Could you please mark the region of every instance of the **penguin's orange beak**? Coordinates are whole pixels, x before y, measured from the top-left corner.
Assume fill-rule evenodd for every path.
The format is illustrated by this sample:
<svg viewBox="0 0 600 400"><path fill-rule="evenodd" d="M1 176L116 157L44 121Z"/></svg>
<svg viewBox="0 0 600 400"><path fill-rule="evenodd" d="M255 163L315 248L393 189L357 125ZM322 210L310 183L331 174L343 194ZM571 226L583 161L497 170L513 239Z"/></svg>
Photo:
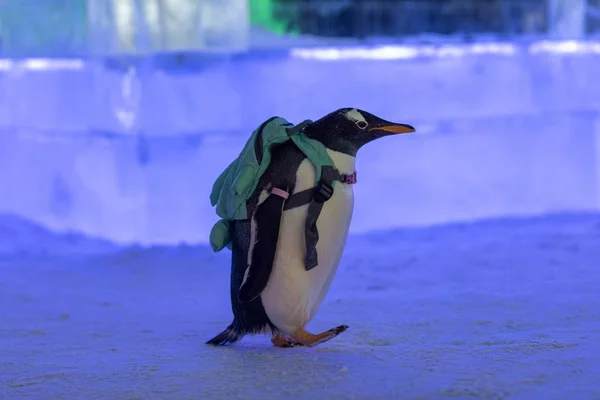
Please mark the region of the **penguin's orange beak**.
<svg viewBox="0 0 600 400"><path fill-rule="evenodd" d="M416 130L413 126L405 124L395 124L391 125L388 125L376 127L374 127L368 130L381 130L394 134L398 134L411 133L416 131Z"/></svg>

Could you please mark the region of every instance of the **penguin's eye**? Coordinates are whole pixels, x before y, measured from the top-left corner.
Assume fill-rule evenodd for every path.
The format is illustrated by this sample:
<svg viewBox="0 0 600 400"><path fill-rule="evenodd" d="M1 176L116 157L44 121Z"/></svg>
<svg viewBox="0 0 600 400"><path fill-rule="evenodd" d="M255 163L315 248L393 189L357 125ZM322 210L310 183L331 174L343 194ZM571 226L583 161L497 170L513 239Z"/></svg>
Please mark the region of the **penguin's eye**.
<svg viewBox="0 0 600 400"><path fill-rule="evenodd" d="M367 128L368 124L366 121L356 121L356 125L361 129L363 129L363 130Z"/></svg>

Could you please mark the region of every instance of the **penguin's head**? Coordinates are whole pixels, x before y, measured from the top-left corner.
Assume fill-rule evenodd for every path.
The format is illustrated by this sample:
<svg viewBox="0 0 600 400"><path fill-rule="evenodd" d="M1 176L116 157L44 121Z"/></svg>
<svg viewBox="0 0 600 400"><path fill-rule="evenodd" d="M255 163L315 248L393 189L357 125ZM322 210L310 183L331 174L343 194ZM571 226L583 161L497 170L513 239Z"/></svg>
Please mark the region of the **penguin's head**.
<svg viewBox="0 0 600 400"><path fill-rule="evenodd" d="M307 127L305 131L306 135L323 143L327 148L354 156L362 146L372 141L385 136L415 132L415 128L409 125L389 122L367 112L354 108L342 108L327 115L316 121Z"/></svg>

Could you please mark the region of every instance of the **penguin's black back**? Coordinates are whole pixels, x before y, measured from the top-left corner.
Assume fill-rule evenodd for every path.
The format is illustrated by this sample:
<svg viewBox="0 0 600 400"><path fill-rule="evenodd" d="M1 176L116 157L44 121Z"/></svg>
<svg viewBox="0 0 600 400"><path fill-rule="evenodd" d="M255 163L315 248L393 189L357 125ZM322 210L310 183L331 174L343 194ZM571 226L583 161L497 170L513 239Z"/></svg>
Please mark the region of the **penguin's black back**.
<svg viewBox="0 0 600 400"><path fill-rule="evenodd" d="M268 185L283 187L288 187L291 194L294 189L297 170L302 162L306 157L295 145L291 140L272 149L270 164L260 179L255 191L247 202L248 212L248 220L234 220L232 241L231 285L230 290L232 309L234 316L233 326L238 334L258 333L267 328L277 331L267 316L260 296L250 302L242 303L238 300L238 292L242 283L247 266L247 259L251 235L251 219L257 205L260 194ZM277 210L272 210L275 219Z"/></svg>

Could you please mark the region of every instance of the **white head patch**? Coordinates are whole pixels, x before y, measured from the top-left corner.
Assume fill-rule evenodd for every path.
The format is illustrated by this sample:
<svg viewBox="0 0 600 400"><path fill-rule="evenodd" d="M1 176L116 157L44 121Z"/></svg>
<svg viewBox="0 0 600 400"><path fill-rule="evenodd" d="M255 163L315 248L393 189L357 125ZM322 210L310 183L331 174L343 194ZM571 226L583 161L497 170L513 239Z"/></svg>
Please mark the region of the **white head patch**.
<svg viewBox="0 0 600 400"><path fill-rule="evenodd" d="M368 124L364 117L356 108L350 110L345 113L345 117L351 121L352 121L358 126L362 128L360 129L364 129Z"/></svg>

